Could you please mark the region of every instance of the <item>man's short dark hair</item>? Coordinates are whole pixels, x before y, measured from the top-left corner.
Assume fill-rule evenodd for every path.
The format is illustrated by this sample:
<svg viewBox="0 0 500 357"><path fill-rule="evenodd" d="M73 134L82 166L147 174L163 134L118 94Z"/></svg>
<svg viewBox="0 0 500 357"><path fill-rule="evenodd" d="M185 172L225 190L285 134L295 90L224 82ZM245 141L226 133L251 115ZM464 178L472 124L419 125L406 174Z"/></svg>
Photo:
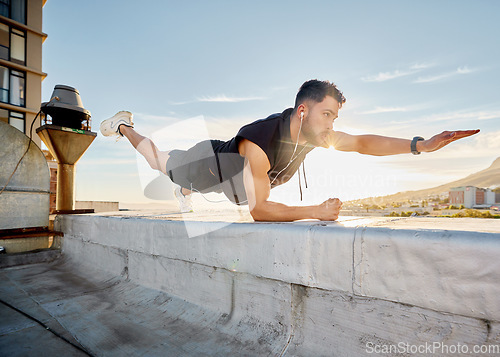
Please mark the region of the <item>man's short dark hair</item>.
<svg viewBox="0 0 500 357"><path fill-rule="evenodd" d="M334 83L327 81L320 81L315 79L304 82L298 92L296 97L294 110L297 110L298 106L303 103L307 100L311 100L318 103L324 100L327 95L332 97L338 101L341 107L346 100L342 93L336 86Z"/></svg>

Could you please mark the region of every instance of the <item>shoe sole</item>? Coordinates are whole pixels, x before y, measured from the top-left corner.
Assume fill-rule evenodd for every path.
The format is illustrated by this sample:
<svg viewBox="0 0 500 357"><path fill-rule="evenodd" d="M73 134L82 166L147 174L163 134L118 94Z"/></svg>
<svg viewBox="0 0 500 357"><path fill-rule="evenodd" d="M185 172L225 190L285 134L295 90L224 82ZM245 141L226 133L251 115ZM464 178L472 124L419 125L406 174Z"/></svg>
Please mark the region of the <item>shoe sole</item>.
<svg viewBox="0 0 500 357"><path fill-rule="evenodd" d="M118 129L120 125L125 125L133 128L132 113L127 111L120 111L112 117L101 122L100 127L101 134L104 136L114 136L116 135L123 136ZM107 130L103 130L103 125L105 128L109 122L109 128L112 130L110 134ZM120 118L121 114L125 114L125 118ZM114 117L118 116L118 118Z"/></svg>

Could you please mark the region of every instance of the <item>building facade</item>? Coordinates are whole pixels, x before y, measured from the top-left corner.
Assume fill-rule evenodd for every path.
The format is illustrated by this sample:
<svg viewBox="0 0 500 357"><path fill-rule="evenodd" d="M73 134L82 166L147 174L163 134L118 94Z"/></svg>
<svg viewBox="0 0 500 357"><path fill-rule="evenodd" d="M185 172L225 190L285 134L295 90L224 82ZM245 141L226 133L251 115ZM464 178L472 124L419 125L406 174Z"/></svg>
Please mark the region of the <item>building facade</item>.
<svg viewBox="0 0 500 357"><path fill-rule="evenodd" d="M463 205L467 208L471 208L475 206L484 205L491 205L495 204L496 200L496 196L494 192L489 189L480 188L472 186L463 186L461 187L455 187L450 189L449 194L449 203L453 205Z"/></svg>
<svg viewBox="0 0 500 357"><path fill-rule="evenodd" d="M8 123L29 136L31 123L40 109L42 81L46 76L42 71L42 45L47 36L42 31L42 10L46 0L0 0L0 120ZM34 129L40 126L40 117L34 124L32 138L40 147L41 141Z"/></svg>

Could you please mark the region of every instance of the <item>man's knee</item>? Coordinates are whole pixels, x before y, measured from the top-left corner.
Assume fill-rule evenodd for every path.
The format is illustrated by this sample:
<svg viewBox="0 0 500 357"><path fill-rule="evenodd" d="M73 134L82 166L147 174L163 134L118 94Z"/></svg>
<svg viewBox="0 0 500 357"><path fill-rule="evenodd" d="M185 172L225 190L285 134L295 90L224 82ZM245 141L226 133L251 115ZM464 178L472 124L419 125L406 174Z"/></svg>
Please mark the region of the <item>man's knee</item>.
<svg viewBox="0 0 500 357"><path fill-rule="evenodd" d="M146 158L147 161L149 165L153 170L157 170L161 171L159 163L153 158Z"/></svg>
<svg viewBox="0 0 500 357"><path fill-rule="evenodd" d="M168 160L170 151L159 151L152 141L148 139L145 139L140 142L137 149L145 158L148 163L152 169L160 171L165 173L166 169L166 161Z"/></svg>
<svg viewBox="0 0 500 357"><path fill-rule="evenodd" d="M147 161L150 166L153 170L157 170L165 174L167 174L166 171L166 164L168 157L167 159L163 159L161 156L157 156L157 157L150 158L146 158Z"/></svg>

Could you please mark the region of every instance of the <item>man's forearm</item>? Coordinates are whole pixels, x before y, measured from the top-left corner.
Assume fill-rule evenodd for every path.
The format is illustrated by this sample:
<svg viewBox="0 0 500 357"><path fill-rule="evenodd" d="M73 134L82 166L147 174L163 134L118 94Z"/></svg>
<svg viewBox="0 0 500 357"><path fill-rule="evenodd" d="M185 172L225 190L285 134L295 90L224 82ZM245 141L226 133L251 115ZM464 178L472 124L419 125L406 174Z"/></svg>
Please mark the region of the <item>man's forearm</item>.
<svg viewBox="0 0 500 357"><path fill-rule="evenodd" d="M303 219L316 219L328 221L337 220L342 203L338 198L331 198L319 205L307 206L288 206L284 204L268 201L263 202L255 206L250 212L255 221L279 221L283 222L288 221L293 221Z"/></svg>
<svg viewBox="0 0 500 357"><path fill-rule="evenodd" d="M250 212L255 221L277 221L286 222L304 219L315 219L316 217L314 212L317 206L291 206L271 201L267 201L257 206Z"/></svg>
<svg viewBox="0 0 500 357"><path fill-rule="evenodd" d="M377 156L392 155L407 153L411 153L411 140L389 137L374 135L362 135L358 137L358 147L357 151L362 154L373 155ZM417 150L419 150L421 142L417 142Z"/></svg>

